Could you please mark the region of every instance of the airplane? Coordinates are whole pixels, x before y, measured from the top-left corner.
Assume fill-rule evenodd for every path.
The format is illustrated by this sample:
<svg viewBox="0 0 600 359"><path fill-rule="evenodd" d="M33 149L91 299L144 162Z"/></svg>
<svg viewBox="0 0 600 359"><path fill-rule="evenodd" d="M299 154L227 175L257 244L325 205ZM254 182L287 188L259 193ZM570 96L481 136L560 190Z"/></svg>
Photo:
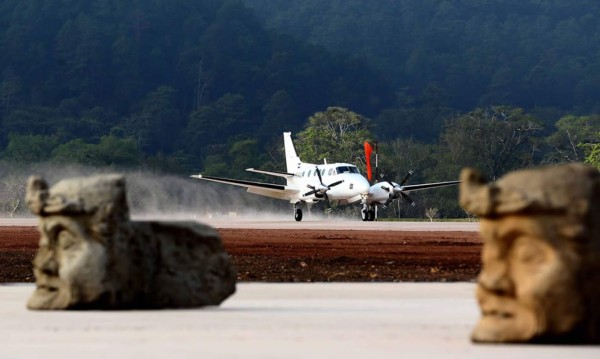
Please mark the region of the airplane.
<svg viewBox="0 0 600 359"><path fill-rule="evenodd" d="M335 200L340 204L350 204L360 201L365 209L370 191L370 185L366 178L362 176L355 165L347 163L326 163L319 165L303 162L297 155L291 136L291 132L283 132L286 161L286 172L260 170L252 168L245 169L246 171L286 178L287 185L266 183L209 176L199 174L190 176L194 178L248 188L247 192L278 199L286 200L293 204L295 221L301 221L303 217L302 207L321 201Z"/></svg>
<svg viewBox="0 0 600 359"><path fill-rule="evenodd" d="M366 203L361 212L362 221L375 221L377 206L386 207L395 200L402 198L408 202L411 206L415 207L415 202L409 197L407 193L420 190L442 187L459 184L461 181L447 181L441 182L410 185L405 184L414 172L411 169L403 178L400 183L394 182L388 180L374 183L370 188L369 192L369 196ZM367 177L370 182L372 179L372 175L370 159L373 149L369 143L364 142L367 172ZM377 152L375 152L375 158L376 178L377 176Z"/></svg>

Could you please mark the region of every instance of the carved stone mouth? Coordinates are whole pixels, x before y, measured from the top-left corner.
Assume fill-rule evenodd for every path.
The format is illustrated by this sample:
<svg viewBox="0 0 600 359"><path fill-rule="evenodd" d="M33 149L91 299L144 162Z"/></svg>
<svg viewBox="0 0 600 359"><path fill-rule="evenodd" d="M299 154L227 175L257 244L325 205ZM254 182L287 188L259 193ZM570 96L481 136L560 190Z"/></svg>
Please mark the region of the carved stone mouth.
<svg viewBox="0 0 600 359"><path fill-rule="evenodd" d="M36 287L40 290L43 290L49 292L56 292L58 291L58 287L52 286L45 284L41 284Z"/></svg>
<svg viewBox="0 0 600 359"><path fill-rule="evenodd" d="M40 283L38 281L37 285L37 289L42 290L48 292L58 292L58 285L53 285L53 283L46 281L44 281Z"/></svg>
<svg viewBox="0 0 600 359"><path fill-rule="evenodd" d="M514 317L514 313L509 312L495 309L490 309L492 310L486 310L482 312L482 315L486 317L494 317L502 319L509 319Z"/></svg>

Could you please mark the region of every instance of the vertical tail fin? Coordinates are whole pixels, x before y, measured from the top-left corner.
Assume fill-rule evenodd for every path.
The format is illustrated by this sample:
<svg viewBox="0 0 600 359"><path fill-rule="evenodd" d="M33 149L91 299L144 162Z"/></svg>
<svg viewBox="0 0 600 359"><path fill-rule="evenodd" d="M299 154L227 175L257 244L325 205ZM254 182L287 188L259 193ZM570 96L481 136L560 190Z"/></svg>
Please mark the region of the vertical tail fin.
<svg viewBox="0 0 600 359"><path fill-rule="evenodd" d="M291 138L291 132L283 132L284 141L284 145L286 160L286 164L287 168L286 169L288 173L295 173L299 167L301 163L300 159L297 155L294 145Z"/></svg>

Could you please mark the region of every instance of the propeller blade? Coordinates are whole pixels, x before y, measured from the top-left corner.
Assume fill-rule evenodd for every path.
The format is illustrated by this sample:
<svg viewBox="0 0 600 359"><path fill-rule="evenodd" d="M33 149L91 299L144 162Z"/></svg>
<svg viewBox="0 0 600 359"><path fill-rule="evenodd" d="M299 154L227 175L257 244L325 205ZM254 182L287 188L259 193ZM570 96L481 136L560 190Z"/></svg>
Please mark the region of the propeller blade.
<svg viewBox="0 0 600 359"><path fill-rule="evenodd" d="M410 204L413 208L416 204L408 195L403 192L400 192L400 193L404 200L405 199L409 204L410 202Z"/></svg>
<svg viewBox="0 0 600 359"><path fill-rule="evenodd" d="M400 184L401 186L405 184L412 175L415 172L411 170L404 176L405 177L401 180Z"/></svg>
<svg viewBox="0 0 600 359"><path fill-rule="evenodd" d="M318 190L314 189L313 190L308 192L303 195L304 196L308 196L314 194L318 192Z"/></svg>
<svg viewBox="0 0 600 359"><path fill-rule="evenodd" d="M388 198L384 205L385 206L387 207L395 198L395 197L393 194L389 194Z"/></svg>
<svg viewBox="0 0 600 359"><path fill-rule="evenodd" d="M337 181L327 186L326 187L330 188L338 185L344 182L344 180L339 180L341 181Z"/></svg>
<svg viewBox="0 0 600 359"><path fill-rule="evenodd" d="M316 169L319 180L322 185L323 185L323 183L320 171L318 168L318 166L316 166Z"/></svg>

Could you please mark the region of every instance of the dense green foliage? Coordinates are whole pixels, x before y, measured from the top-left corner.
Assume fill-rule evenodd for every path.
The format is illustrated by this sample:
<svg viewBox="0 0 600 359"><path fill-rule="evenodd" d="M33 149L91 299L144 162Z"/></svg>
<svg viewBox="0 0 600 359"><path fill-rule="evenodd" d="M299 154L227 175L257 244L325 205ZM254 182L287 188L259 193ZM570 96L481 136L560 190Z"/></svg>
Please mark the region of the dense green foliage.
<svg viewBox="0 0 600 359"><path fill-rule="evenodd" d="M593 112L600 111L597 95L600 89L600 18L600 2L593 0L560 0L550 1L528 0L380 0L376 1L366 0L244 0L268 26L315 44L326 46L331 51L365 58L388 75L398 90L403 90L401 101L407 101L406 97L418 98L429 87L440 89L437 100L464 111L477 106L509 103L523 108L552 107L567 111L578 109Z"/></svg>
<svg viewBox="0 0 600 359"><path fill-rule="evenodd" d="M393 94L385 80L358 60L332 55L322 48L305 44L274 32L264 30L252 13L239 0L173 0L120 2L115 0L25 1L5 0L0 2L0 92L2 99L0 145L5 149L14 136L35 141L42 136L51 136L45 146L101 144L103 135L133 140L141 154L151 158L159 158L180 151L185 151L181 171L201 168L213 145L228 145L233 136L258 139L260 147L285 130L299 131L307 116L332 104L349 107L373 117L392 100ZM20 158L12 148L4 156L17 160L42 160L52 158L53 148L47 148L42 153ZM133 159L124 157L123 165L130 165ZM102 162L99 151L92 163ZM116 158L105 158L105 164L113 163ZM78 161L84 157L74 156L71 160Z"/></svg>
<svg viewBox="0 0 600 359"><path fill-rule="evenodd" d="M253 167L274 170L284 169L281 132L292 130L300 153L307 162L343 161L361 164L363 140L379 141L380 172L384 179L399 181L409 169L416 171L410 183L456 179L462 166L478 167L492 180L516 168L580 160L599 167L600 117L600 2L589 0L445 0L328 0L166 0L121 2L114 0L0 0L0 165L15 166L37 163L75 163L94 167L129 168L182 175L192 172L257 179L243 169ZM416 206L407 215L421 216L435 206L439 217L464 215L456 203L456 188L419 192ZM14 212L16 197L8 196L0 206ZM11 178L4 187L20 186L23 181ZM389 215L401 215L399 207L389 209Z"/></svg>
<svg viewBox="0 0 600 359"><path fill-rule="evenodd" d="M599 170L600 170L600 142L596 143L584 144L580 147L584 147L587 154L584 162L589 164L595 167ZM600 133L596 133L597 138L600 138Z"/></svg>

